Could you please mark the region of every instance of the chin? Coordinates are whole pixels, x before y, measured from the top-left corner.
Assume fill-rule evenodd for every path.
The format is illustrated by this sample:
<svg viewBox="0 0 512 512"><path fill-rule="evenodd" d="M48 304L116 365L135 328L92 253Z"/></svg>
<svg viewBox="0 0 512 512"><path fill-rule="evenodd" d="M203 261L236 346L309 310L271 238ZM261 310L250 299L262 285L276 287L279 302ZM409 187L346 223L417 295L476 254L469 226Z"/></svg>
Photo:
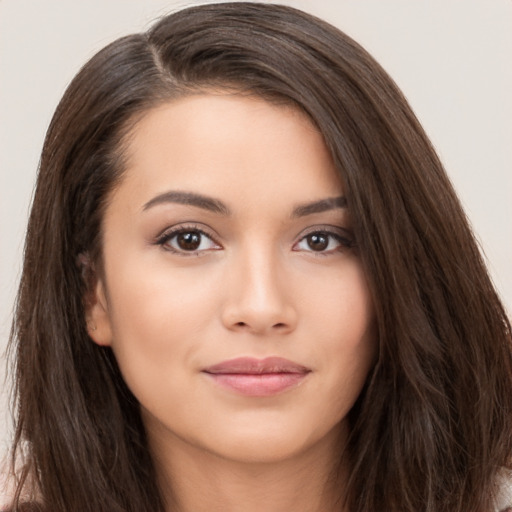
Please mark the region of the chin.
<svg viewBox="0 0 512 512"><path fill-rule="evenodd" d="M309 429L304 428L304 424L288 425L273 425L267 428L261 422L246 429L240 428L234 429L227 433L219 433L210 437L207 450L225 459L241 463L265 464L283 462L307 455L312 448L324 443L332 449L332 440L339 437L344 429L339 425L335 425L328 433L313 426Z"/></svg>

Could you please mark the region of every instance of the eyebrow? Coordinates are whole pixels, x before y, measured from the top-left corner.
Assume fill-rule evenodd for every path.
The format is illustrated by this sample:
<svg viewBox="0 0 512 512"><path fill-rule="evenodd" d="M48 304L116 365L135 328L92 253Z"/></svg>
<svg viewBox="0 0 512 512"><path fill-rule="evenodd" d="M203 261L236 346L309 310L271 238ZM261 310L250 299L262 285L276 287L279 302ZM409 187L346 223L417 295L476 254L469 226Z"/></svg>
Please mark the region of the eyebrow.
<svg viewBox="0 0 512 512"><path fill-rule="evenodd" d="M144 211L161 204L174 203L193 206L219 214L224 215L230 215L230 210L222 201L197 193L177 191L168 191L153 198L142 207Z"/></svg>
<svg viewBox="0 0 512 512"><path fill-rule="evenodd" d="M153 198L142 206L144 211L161 204L172 203L193 206L215 213L227 216L231 214L230 209L220 200L200 194L191 192L175 191L168 191ZM347 202L344 196L327 198L298 205L293 209L291 217L294 218L302 217L339 208L346 208Z"/></svg>
<svg viewBox="0 0 512 512"><path fill-rule="evenodd" d="M293 210L292 214L292 218L302 217L313 214L317 213L321 213L327 211L339 208L347 208L347 203L346 199L343 195L338 197L328 198L303 204L296 206Z"/></svg>

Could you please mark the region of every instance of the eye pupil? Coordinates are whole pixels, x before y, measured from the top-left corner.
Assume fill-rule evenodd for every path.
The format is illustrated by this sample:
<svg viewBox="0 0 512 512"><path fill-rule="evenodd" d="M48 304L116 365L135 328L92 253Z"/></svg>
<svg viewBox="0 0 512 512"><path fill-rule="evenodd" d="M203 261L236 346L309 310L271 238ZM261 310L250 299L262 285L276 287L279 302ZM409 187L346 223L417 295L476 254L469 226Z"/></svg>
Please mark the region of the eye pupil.
<svg viewBox="0 0 512 512"><path fill-rule="evenodd" d="M190 251L197 250L200 245L201 241L201 234L196 232L185 232L177 235L177 243L181 250Z"/></svg>
<svg viewBox="0 0 512 512"><path fill-rule="evenodd" d="M307 240L308 245L311 250L316 251L322 251L327 248L329 243L329 239L328 235L321 233L316 233L308 235Z"/></svg>

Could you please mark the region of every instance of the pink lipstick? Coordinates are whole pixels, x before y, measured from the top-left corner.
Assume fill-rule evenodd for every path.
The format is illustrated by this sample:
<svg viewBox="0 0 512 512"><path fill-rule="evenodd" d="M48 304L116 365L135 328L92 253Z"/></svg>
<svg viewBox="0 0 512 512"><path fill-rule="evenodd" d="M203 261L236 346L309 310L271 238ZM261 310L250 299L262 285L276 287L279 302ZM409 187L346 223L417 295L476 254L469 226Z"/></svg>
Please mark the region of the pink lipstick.
<svg viewBox="0 0 512 512"><path fill-rule="evenodd" d="M304 380L311 370L303 366L283 358L275 357L261 359L242 357L219 363L204 369L203 372L221 386L228 388L238 393L249 396L262 397L275 395L296 386Z"/></svg>

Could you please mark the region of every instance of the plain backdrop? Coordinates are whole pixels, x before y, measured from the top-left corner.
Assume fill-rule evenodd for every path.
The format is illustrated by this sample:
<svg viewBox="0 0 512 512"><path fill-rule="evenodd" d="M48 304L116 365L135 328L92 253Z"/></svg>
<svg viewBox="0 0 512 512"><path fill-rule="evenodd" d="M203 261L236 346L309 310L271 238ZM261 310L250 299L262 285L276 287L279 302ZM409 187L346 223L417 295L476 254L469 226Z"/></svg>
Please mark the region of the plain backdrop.
<svg viewBox="0 0 512 512"><path fill-rule="evenodd" d="M457 190L487 258L490 271L508 310L512 311L512 48L512 1L505 0L289 0L280 2L300 8L324 18L348 33L374 55L401 87L434 144ZM84 62L110 41L125 34L143 30L162 14L199 2L152 0L89 0L82 2L63 0L0 0L0 354L6 346L21 263L24 232L44 134L56 106L68 83ZM4 357L0 361L0 458L6 451L11 430L6 398L9 379L4 380L5 362Z"/></svg>

